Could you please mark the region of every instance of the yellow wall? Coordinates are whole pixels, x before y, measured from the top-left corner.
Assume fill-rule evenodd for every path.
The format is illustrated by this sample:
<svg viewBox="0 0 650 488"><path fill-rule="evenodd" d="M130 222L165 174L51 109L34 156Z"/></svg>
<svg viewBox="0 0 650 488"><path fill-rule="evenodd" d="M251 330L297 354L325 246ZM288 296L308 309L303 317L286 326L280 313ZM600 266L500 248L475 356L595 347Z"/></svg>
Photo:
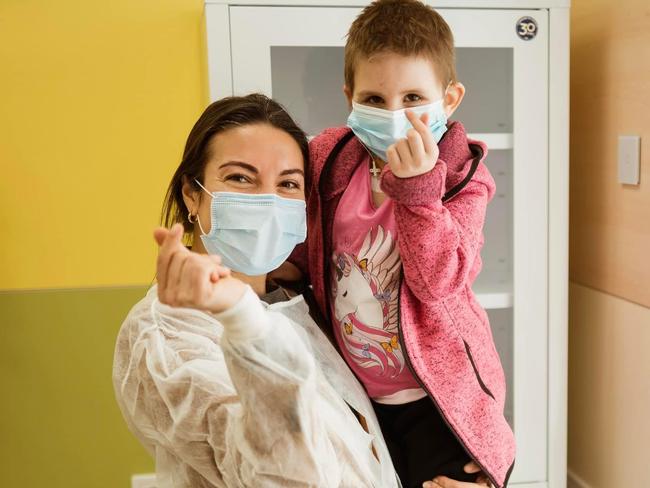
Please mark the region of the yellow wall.
<svg viewBox="0 0 650 488"><path fill-rule="evenodd" d="M126 427L114 399L111 377L113 346L120 324L131 306L144 294L147 285L153 280L155 252L151 231L158 221L164 190L180 159L187 134L208 101L203 4L201 0L0 0L0 273L0 487L99 488L128 487L130 474L153 471L153 462Z"/></svg>
<svg viewBox="0 0 650 488"><path fill-rule="evenodd" d="M650 474L646 469L650 431L650 363L647 352L650 341L650 268L647 257L650 246L650 69L650 3L646 0L574 0L572 4L571 79L570 279L569 358L569 470L577 488L650 487ZM641 185L624 187L617 182L617 139L619 134L636 134L642 137Z"/></svg>
<svg viewBox="0 0 650 488"><path fill-rule="evenodd" d="M164 189L180 159L184 141L192 125L208 101L202 0L120 0L100 1L78 0L4 0L0 1L0 160L2 175L0 179L0 289L142 284L151 282L155 251L150 233L158 220Z"/></svg>

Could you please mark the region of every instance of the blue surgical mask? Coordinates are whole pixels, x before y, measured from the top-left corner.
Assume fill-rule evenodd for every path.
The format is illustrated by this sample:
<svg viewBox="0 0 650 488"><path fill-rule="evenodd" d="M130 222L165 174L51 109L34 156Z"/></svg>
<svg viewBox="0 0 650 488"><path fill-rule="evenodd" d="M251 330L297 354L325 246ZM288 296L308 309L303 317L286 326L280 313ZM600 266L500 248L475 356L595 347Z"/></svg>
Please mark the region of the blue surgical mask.
<svg viewBox="0 0 650 488"><path fill-rule="evenodd" d="M413 127L406 117L405 109L392 111L364 105L352 102L353 108L348 118L347 125L367 148L384 161L387 161L386 150L399 139L406 138L407 131ZM409 108L419 117L426 113L429 115L429 129L438 143L446 131L447 117L443 107L443 98L433 103Z"/></svg>
<svg viewBox="0 0 650 488"><path fill-rule="evenodd" d="M207 235L198 221L202 233L201 239L208 253L221 256L223 264L235 271L251 276L263 275L277 268L286 260L297 244L304 242L306 235L306 206L304 200L284 198L274 194L248 194L229 192L217 192L211 193L197 180L198 185L212 197L211 208L211 228Z"/></svg>

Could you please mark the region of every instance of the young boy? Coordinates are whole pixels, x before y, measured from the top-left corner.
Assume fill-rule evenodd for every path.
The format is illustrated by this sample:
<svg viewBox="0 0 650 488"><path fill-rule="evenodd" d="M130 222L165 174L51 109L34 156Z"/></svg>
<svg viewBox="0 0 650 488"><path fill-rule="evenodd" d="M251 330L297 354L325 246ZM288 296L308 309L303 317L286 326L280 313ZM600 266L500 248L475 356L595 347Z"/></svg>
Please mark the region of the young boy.
<svg viewBox="0 0 650 488"><path fill-rule="evenodd" d="M515 446L513 434L504 417L505 379L487 317L470 288L481 268L482 230L487 204L494 194L495 184L484 163L486 144L468 139L461 122L446 122L463 100L465 89L456 79L454 45L450 28L438 13L416 0L379 0L366 7L351 26L345 49L345 94L351 109L347 127L327 129L311 142L311 189L308 200L308 237L306 245L291 260L310 279L316 299L332 330L341 354L368 391L397 470L405 487L417 487L437 476L477 482L477 474L466 473L463 467L472 460L496 487L505 487L514 464Z"/></svg>

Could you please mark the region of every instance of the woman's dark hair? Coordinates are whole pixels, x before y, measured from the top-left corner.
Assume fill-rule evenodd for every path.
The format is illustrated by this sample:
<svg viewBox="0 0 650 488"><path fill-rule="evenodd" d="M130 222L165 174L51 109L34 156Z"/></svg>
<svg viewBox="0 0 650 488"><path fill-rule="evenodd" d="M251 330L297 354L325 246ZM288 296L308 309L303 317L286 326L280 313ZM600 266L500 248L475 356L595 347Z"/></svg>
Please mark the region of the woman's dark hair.
<svg viewBox="0 0 650 488"><path fill-rule="evenodd" d="M193 231L193 225L188 218L188 211L184 203L182 191L184 177L199 190L196 180L203 182L204 171L209 155L209 144L213 136L228 129L262 123L268 124L286 132L296 141L302 153L305 167L305 191L309 189L308 174L309 154L307 137L281 105L263 94L251 94L243 97L236 96L223 98L209 105L195 124L188 137L181 162L173 176L166 193L161 216L162 225L168 228L178 222L182 223L186 233Z"/></svg>

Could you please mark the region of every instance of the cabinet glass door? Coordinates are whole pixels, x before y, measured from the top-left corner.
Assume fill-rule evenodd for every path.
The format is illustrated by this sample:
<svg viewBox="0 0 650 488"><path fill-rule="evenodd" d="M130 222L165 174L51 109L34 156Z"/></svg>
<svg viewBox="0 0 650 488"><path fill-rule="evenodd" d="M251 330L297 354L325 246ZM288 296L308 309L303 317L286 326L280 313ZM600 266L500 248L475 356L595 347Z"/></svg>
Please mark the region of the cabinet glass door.
<svg viewBox="0 0 650 488"><path fill-rule="evenodd" d="M547 46L548 42L547 11L541 10L439 9L440 13L450 25L455 36L459 80L467 87L466 99L452 119L461 120L472 138L485 141L489 148L487 164L497 184L497 193L489 206L485 227L485 244L482 251L483 269L473 290L490 317L492 330L508 380L508 395L505 413L515 432L518 446L517 462L511 479L513 483L531 483L546 480L547 398L547 202L548 195L547 126ZM229 8L232 78L233 94L264 92L281 102L308 133L314 136L326 127L345 125L348 111L343 94L343 47L348 27L361 10L356 7L268 7L238 6ZM528 39L522 39L519 34L526 30Z"/></svg>

